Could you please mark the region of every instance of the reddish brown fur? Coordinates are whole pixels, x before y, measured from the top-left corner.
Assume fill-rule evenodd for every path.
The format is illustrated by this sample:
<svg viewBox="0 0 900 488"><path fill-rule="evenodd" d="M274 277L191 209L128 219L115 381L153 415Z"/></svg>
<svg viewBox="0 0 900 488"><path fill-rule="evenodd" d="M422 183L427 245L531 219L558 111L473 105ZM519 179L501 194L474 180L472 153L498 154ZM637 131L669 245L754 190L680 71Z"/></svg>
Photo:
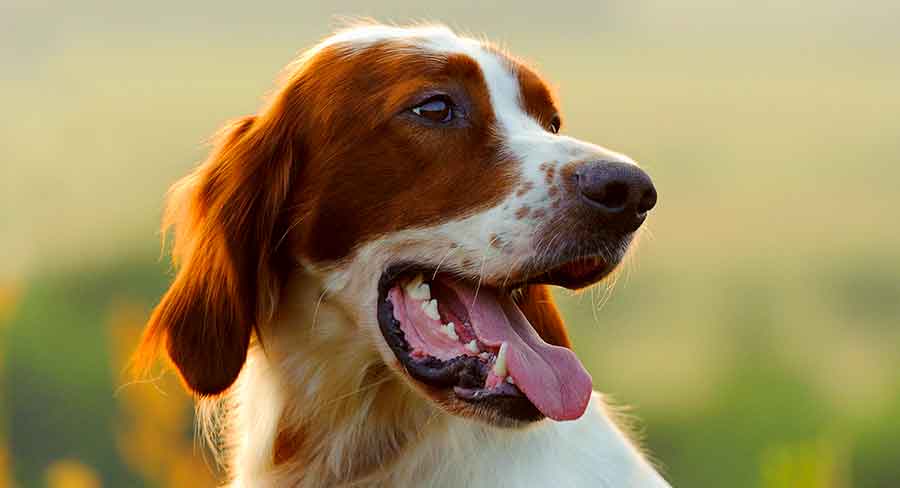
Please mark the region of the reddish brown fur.
<svg viewBox="0 0 900 488"><path fill-rule="evenodd" d="M564 323L553 298L549 286L545 285L532 285L527 287L523 297L519 302L519 306L523 313L540 336L548 343L565 347L571 348L571 343Z"/></svg>
<svg viewBox="0 0 900 488"><path fill-rule="evenodd" d="M521 61L515 61L514 65L519 83L521 92L521 96L525 111L541 124L544 128L549 126L554 116L559 117L555 96L547 85L536 72Z"/></svg>
<svg viewBox="0 0 900 488"><path fill-rule="evenodd" d="M353 63L339 63L335 53L321 53L312 64L297 91L318 94L304 101L304 106L317 109L316 125L306 128L307 147L318 149L308 155L298 185L306 191L295 193L294 203L301 221L296 228L294 246L298 253L314 261L338 260L346 256L354 246L374 236L409 227L437 223L495 205L512 190L518 175L513 165L499 157L499 142L491 135L494 116L481 70L473 60L463 55L450 55L445 58L408 53L398 54L387 46L370 48L355 55ZM469 127L463 130L427 129L395 115L413 103L411 99L423 86L448 91L469 100ZM364 124L353 114L357 107L366 107L371 114ZM363 73L358 66L367 66Z"/></svg>
<svg viewBox="0 0 900 488"><path fill-rule="evenodd" d="M292 144L284 128L270 114L282 112L284 101L279 97L266 115L244 118L226 127L221 133L217 147L207 161L173 187L164 227L176 226L173 257L181 267L172 285L152 314L137 357L139 366L147 367L163 342L170 358L180 370L187 385L201 395L219 393L233 382L243 365L253 328L273 312L279 285L278 275L286 269L279 267L275 241L283 223L279 218L281 208L287 196L292 168Z"/></svg>
<svg viewBox="0 0 900 488"><path fill-rule="evenodd" d="M479 65L465 55L422 56L413 51L397 51L397 43L383 43L350 56L333 46L298 64L271 101L258 115L244 118L225 129L209 159L173 188L165 227L175 226L174 259L181 265L174 282L153 313L136 359L139 367L148 365L162 343L188 386L201 395L215 395L231 385L241 369L254 328L273 314L284 274L294 267L297 256L318 263L342 260L357 245L379 234L456 218L496 204L516 186L517 167L499 156L500 147L492 132L494 114ZM426 128L399 115L415 102L423 87L449 92L466 100L468 115L465 129ZM523 88L524 100L546 99L531 80ZM540 103L529 101L529 110L536 110ZM521 218L529 211L526 207L517 213ZM367 111L360 117L359 106Z"/></svg>

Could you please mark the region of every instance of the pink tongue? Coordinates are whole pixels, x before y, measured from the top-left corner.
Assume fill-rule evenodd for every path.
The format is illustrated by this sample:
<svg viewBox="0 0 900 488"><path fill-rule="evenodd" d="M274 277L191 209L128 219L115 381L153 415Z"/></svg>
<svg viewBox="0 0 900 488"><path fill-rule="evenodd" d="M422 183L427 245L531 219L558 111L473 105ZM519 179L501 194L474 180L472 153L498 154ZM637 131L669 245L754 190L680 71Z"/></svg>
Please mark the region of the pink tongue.
<svg viewBox="0 0 900 488"><path fill-rule="evenodd" d="M475 296L473 290L461 283L455 282L449 284L468 308L470 322L480 341L490 346L499 347L503 342L507 343L507 373L513 377L516 385L543 414L555 420L572 420L581 417L587 406L592 390L592 378L571 350L544 342L536 332L510 296L499 295L492 290L481 288Z"/></svg>

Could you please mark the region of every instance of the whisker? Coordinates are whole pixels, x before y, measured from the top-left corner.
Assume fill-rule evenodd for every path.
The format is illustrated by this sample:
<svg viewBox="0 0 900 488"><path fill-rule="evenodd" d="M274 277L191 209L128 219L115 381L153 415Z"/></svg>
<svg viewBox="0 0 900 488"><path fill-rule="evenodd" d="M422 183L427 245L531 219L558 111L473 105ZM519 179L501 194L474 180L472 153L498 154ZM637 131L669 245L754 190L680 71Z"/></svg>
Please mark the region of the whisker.
<svg viewBox="0 0 900 488"><path fill-rule="evenodd" d="M498 237L495 235L487 244L482 251L482 261L479 273L479 277L473 297L472 306L474 307L480 288L484 275L484 270L486 263L487 258L487 254L491 247Z"/></svg>
<svg viewBox="0 0 900 488"><path fill-rule="evenodd" d="M323 287L323 290L316 303L316 306L314 310L312 325L311 327L314 329L317 327L318 316L320 307L327 293L327 288Z"/></svg>
<svg viewBox="0 0 900 488"><path fill-rule="evenodd" d="M512 266L509 267L503 282L502 287L505 288L511 276L512 271L518 267L520 262L526 257L521 255L520 257L516 258Z"/></svg>
<svg viewBox="0 0 900 488"><path fill-rule="evenodd" d="M124 389L130 387L141 384L149 384L161 394L167 397L167 393L162 389L160 387L157 382L165 376L166 372L164 369L157 376L149 378L137 379L121 384L113 393L114 398L119 396Z"/></svg>
<svg viewBox="0 0 900 488"><path fill-rule="evenodd" d="M330 406L337 402L350 397L369 390L379 386L391 380L392 378L391 376L387 376L377 381L361 387L348 393L339 396L326 403L322 404L319 408Z"/></svg>
<svg viewBox="0 0 900 488"><path fill-rule="evenodd" d="M438 273L441 267L448 257L457 249L458 249L458 246L452 245L448 251L438 264L433 274L432 279L433 280L435 280Z"/></svg>
<svg viewBox="0 0 900 488"><path fill-rule="evenodd" d="M290 232L292 230L298 225L304 221L307 215L303 215L291 223L277 242L273 249L278 250Z"/></svg>

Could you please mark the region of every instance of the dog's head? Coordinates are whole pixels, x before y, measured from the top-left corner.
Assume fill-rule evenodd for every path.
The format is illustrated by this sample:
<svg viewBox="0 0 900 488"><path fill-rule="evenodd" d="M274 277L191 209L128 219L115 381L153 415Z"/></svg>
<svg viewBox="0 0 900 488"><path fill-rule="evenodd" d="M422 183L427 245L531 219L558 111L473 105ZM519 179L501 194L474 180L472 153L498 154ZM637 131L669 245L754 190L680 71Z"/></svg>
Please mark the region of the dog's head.
<svg viewBox="0 0 900 488"><path fill-rule="evenodd" d="M188 386L200 395L215 395L229 388L241 371L254 328L269 321L278 308L283 283L297 268L320 277L328 295L351 311L358 330L407 383L448 411L508 425L549 417L563 421L581 416L591 394L591 378L571 350L567 334L547 285L581 288L601 280L617 266L657 197L649 177L625 156L561 134L561 118L552 91L530 67L484 42L463 38L442 27L401 28L373 25L342 31L313 48L288 68L284 82L261 112L226 127L210 159L175 187L169 217L176 227L174 255L181 265L175 280L153 314L145 339L146 351L162 341Z"/></svg>

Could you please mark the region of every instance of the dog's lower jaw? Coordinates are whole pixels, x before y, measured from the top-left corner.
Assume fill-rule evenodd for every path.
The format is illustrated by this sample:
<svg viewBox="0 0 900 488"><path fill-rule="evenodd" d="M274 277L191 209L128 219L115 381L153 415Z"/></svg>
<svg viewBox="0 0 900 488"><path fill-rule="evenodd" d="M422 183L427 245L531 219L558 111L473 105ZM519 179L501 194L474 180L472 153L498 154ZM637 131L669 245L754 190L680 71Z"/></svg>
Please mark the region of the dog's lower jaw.
<svg viewBox="0 0 900 488"><path fill-rule="evenodd" d="M595 396L584 418L570 422L542 421L528 429L502 429L450 415L413 390L384 361L347 308L322 296L321 282L305 274L289 281L274 321L260 327L263 347L254 343L238 382L223 400L219 421L208 417L206 425L224 436L226 465L233 487L422 486L603 486L668 487L606 414L599 397Z"/></svg>

